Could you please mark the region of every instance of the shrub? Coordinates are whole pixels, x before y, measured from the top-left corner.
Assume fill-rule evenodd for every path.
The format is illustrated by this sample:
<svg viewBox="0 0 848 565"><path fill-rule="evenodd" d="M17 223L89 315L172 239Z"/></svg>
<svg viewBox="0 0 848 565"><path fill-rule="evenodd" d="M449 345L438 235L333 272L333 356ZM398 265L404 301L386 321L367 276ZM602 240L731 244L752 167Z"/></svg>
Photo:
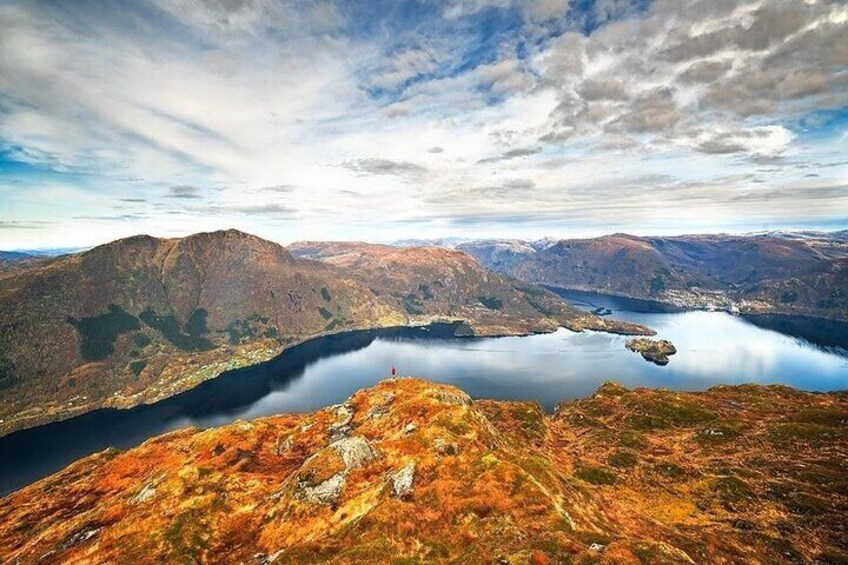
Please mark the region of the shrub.
<svg viewBox="0 0 848 565"><path fill-rule="evenodd" d="M481 303L487 308L491 310L499 310L503 307L503 302L501 298L492 296L493 297L485 296L477 297Z"/></svg>
<svg viewBox="0 0 848 565"><path fill-rule="evenodd" d="M81 337L80 351L83 358L87 361L103 360L113 353L115 341L120 334L140 329L140 325L138 319L124 311L120 306L110 303L108 313L96 316L78 319L68 316L67 321L76 328Z"/></svg>
<svg viewBox="0 0 848 565"><path fill-rule="evenodd" d="M595 485L611 485L616 482L617 476L615 472L608 468L601 466L583 463L578 466L574 473L577 478Z"/></svg>
<svg viewBox="0 0 848 565"><path fill-rule="evenodd" d="M608 461L611 466L622 468L635 466L638 461L636 454L630 451L621 450L611 455Z"/></svg>

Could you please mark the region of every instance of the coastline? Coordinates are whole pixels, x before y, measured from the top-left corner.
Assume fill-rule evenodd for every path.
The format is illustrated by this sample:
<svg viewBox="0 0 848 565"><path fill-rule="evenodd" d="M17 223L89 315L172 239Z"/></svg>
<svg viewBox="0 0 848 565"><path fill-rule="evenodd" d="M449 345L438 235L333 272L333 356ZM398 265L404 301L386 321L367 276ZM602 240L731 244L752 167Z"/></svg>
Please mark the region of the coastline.
<svg viewBox="0 0 848 565"><path fill-rule="evenodd" d="M225 371L196 385L153 402L140 402L130 406L103 406L64 418L17 430L0 437L0 452L9 454L22 452L52 452L50 445L59 437L98 437L74 446L76 450L60 467L46 467L46 473L34 470L35 475L22 483L8 482L4 474L0 474L0 497L15 491L82 458L111 449L130 449L152 438L194 425L188 424L170 425L186 414L220 413L246 406L268 394L269 387L296 381L308 365L324 357L351 352L367 347L377 338L401 338L433 340L477 340L547 334L557 330L545 330L496 336L473 336L457 334L463 323L458 321L444 321L421 325L410 325L337 331L315 336L287 347L279 354L267 361ZM15 467L14 458L0 458L0 466ZM153 430L147 425L151 422L159 422ZM301 413L297 410L285 413Z"/></svg>
<svg viewBox="0 0 848 565"><path fill-rule="evenodd" d="M228 373L272 363L291 350L317 340L357 333L412 330L442 326L450 326L455 328L451 338L482 338L511 337L550 333L562 327L577 332L589 330L622 335L654 335L653 330L637 324L587 315L568 320L555 320L547 318L532 321L510 320L496 326L479 324L460 319L441 317L413 320L403 325L356 327L320 332L306 336L288 336L292 341L285 344L276 343L272 345L266 340L245 344L245 350L235 355L231 354L213 363L183 374L172 380L164 380L156 386L125 396L115 393L107 398L70 407L66 406L53 412L41 411L21 418L0 420L0 439L19 432L65 421L101 410L129 410L141 406L151 406L192 390L204 383L214 380Z"/></svg>
<svg viewBox="0 0 848 565"><path fill-rule="evenodd" d="M582 287L564 287L546 284L540 284L540 286L562 297L560 292L586 294L625 299L646 304L656 308L656 313L677 313L689 311L709 311L724 312L741 317L778 316L790 318L808 319L818 321L839 323L848 325L848 319L837 318L804 312L792 312L780 310L745 310L732 308L721 305L701 306L684 306L668 300L635 296L620 292Z"/></svg>

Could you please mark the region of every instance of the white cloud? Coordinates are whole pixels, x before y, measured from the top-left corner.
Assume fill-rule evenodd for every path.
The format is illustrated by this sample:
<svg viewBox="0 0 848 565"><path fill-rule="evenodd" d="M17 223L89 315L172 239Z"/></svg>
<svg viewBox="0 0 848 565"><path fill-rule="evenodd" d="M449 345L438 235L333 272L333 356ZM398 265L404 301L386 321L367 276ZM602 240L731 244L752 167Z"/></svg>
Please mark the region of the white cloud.
<svg viewBox="0 0 848 565"><path fill-rule="evenodd" d="M811 221L832 216L844 200L834 188L846 185L846 164L829 168L812 182L809 168L846 149L844 135L826 143L799 136L790 125L811 111L848 106L848 8L838 2L779 0L656 0L643 15L621 0L597 2L590 17L605 24L587 35L579 31L590 15L570 13L567 1L459 0L444 7L445 20L421 29L411 21L404 30L358 33L350 10L325 1L290 4L265 0L158 0L141 10L70 13L36 1L0 5L0 147L8 158L65 174L63 189L50 195L34 179L0 176L0 220L9 226L48 220L62 229L2 229L0 246L42 233L45 241L80 225L72 208L86 205L86 217L122 216L122 221L97 220L96 237L152 229L168 234L233 225L280 239L310 237L394 239L427 224L460 233L479 218L495 235L530 229L561 231L583 225L648 229L699 222L716 226L744 220L753 207L774 222L793 221L802 209ZM481 40L472 26L484 8L515 14L520 28L493 39L489 54L465 59ZM763 172L762 159L777 163Z"/></svg>

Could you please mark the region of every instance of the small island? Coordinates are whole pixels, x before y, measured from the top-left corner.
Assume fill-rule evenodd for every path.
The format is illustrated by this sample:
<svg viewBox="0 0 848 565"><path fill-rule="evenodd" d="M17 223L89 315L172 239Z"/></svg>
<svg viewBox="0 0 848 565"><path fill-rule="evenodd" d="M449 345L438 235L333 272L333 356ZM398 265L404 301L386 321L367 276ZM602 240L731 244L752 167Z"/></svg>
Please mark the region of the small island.
<svg viewBox="0 0 848 565"><path fill-rule="evenodd" d="M668 364L669 360L669 356L676 353L676 348L669 340L655 340L647 338L635 338L627 341L625 346L631 351L640 353L644 359L663 366Z"/></svg>

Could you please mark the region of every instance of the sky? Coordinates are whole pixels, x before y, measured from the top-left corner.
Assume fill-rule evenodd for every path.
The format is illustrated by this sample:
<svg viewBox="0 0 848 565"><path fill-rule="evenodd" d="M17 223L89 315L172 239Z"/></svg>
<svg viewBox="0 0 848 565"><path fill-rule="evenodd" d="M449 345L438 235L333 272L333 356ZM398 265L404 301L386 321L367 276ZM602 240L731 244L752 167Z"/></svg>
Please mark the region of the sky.
<svg viewBox="0 0 848 565"><path fill-rule="evenodd" d="M848 4L843 0L363 0L358 2L294 0L0 0L0 249L88 246L140 233L168 237L233 227L284 243L303 239L389 241L412 238L473 237L535 238L589 236L622 231L639 234L757 231L775 229L840 229L848 227Z"/></svg>

